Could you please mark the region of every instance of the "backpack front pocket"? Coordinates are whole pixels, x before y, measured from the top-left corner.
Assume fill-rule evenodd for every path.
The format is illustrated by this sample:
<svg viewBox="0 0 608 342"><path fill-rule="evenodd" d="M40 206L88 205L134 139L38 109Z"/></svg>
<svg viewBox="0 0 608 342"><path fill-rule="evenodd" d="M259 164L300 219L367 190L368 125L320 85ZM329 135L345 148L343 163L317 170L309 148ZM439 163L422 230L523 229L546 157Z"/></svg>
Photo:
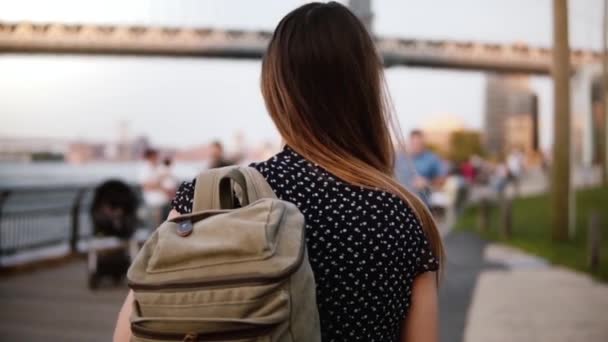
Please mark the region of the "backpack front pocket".
<svg viewBox="0 0 608 342"><path fill-rule="evenodd" d="M278 289L279 284L246 288L221 289L201 291L188 291L157 293L138 293L134 305L133 315L131 319L133 333L142 341L183 341L191 334L189 338L202 341L263 341L262 337L276 332L277 328L289 320L290 304L288 292Z"/></svg>
<svg viewBox="0 0 608 342"><path fill-rule="evenodd" d="M157 293L137 293L134 310L140 317L202 317L216 319L227 317L234 319L243 319L247 318L254 319L258 322L278 322L283 320L289 315L290 305L288 293L280 288L279 284L241 288L171 292Z"/></svg>

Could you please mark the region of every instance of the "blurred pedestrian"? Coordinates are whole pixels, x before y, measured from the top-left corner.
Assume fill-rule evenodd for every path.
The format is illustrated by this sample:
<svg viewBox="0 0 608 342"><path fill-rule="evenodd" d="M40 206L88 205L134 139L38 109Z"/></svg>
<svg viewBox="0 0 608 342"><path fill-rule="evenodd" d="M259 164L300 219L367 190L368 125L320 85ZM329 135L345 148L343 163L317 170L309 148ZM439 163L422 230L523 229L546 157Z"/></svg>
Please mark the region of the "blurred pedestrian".
<svg viewBox="0 0 608 342"><path fill-rule="evenodd" d="M420 198L426 206L430 208L430 199L431 193L429 187L422 184L421 178L417 173L413 160L405 149L400 149L396 148L397 153L395 159L395 175L400 184Z"/></svg>
<svg viewBox="0 0 608 342"><path fill-rule="evenodd" d="M506 163L510 178L517 179L522 175L524 167L524 157L523 152L519 149L513 149L509 154L506 159Z"/></svg>
<svg viewBox="0 0 608 342"><path fill-rule="evenodd" d="M491 177L492 183L497 193L501 196L503 195L508 185L510 180L508 168L505 163L498 163L494 168Z"/></svg>
<svg viewBox="0 0 608 342"><path fill-rule="evenodd" d="M513 187L514 195L518 195L520 182L522 176L524 171L524 155L520 148L513 148L509 154L506 159L506 168L508 181Z"/></svg>
<svg viewBox="0 0 608 342"><path fill-rule="evenodd" d="M471 157L461 163L460 168L460 173L465 181L470 185L474 184L476 177L476 175L477 171L475 167L472 158L474 157Z"/></svg>
<svg viewBox="0 0 608 342"><path fill-rule="evenodd" d="M174 198L178 184L178 180L174 173L173 166L173 161L171 157L165 157L162 164L159 168L160 176L160 183L162 190L166 193L167 199ZM166 217L171 208L168 200L163 207L163 217Z"/></svg>
<svg viewBox="0 0 608 342"><path fill-rule="evenodd" d="M419 191L423 191L440 188L445 180L446 174L446 170L440 158L427 147L423 132L419 130L413 130L410 134L410 138L408 146L409 152L413 162L417 175L414 179L413 186Z"/></svg>
<svg viewBox="0 0 608 342"><path fill-rule="evenodd" d="M411 191L417 191L414 187L414 181L417 176L416 170L414 165L406 150L396 147L395 168L395 175L398 181L406 188Z"/></svg>
<svg viewBox="0 0 608 342"><path fill-rule="evenodd" d="M139 181L142 191L145 205L148 210L152 225L158 224L162 219L162 215L163 207L167 205L170 198L166 192L162 185L162 173L159 155L159 151L149 148L144 153L144 159L145 161L139 171Z"/></svg>
<svg viewBox="0 0 608 342"><path fill-rule="evenodd" d="M223 144L219 141L216 140L211 143L209 148L210 150L210 157L209 168L218 168L228 166L234 164L233 162L225 158L225 154Z"/></svg>

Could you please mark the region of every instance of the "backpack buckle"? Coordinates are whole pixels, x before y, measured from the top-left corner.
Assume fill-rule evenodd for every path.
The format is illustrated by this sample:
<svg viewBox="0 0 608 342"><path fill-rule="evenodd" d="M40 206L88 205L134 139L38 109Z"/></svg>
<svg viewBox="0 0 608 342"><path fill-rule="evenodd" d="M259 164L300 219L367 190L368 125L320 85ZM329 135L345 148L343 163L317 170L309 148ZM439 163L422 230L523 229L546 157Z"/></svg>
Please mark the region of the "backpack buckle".
<svg viewBox="0 0 608 342"><path fill-rule="evenodd" d="M193 225L191 220L187 219L182 221L177 222L178 226L176 231L178 235L182 237L186 237L190 235L192 233L193 229Z"/></svg>
<svg viewBox="0 0 608 342"><path fill-rule="evenodd" d="M197 342L198 340L198 334L196 333L188 333L184 338L183 342Z"/></svg>

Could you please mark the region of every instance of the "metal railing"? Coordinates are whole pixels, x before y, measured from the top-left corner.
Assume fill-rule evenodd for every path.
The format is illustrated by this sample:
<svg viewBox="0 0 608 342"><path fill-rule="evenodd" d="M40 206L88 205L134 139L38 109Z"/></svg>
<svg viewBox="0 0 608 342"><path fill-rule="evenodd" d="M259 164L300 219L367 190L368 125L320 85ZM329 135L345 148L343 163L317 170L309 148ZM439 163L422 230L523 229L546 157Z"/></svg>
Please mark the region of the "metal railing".
<svg viewBox="0 0 608 342"><path fill-rule="evenodd" d="M65 186L41 187L20 187L0 189L0 267L3 257L21 252L59 245L68 245L70 252L78 252L79 242L89 239L93 234L93 230L90 213L95 185L85 185L73 186L67 185ZM135 187L138 194L139 189Z"/></svg>

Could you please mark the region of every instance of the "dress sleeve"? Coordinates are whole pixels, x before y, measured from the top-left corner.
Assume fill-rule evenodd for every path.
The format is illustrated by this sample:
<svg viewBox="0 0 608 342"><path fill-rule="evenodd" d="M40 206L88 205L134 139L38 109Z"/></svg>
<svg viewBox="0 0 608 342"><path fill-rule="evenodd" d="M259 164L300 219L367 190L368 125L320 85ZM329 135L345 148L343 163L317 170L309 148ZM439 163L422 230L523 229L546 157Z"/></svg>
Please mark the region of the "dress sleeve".
<svg viewBox="0 0 608 342"><path fill-rule="evenodd" d="M196 179L194 179L190 182L183 182L179 187L176 192L175 196L171 203L172 208L181 214L186 214L192 212L193 201L194 197L194 192Z"/></svg>
<svg viewBox="0 0 608 342"><path fill-rule="evenodd" d="M439 270L439 264L438 260L434 254L432 250L431 246L423 230L421 225L417 222L414 232L414 237L417 245L415 249L416 253L415 260L415 269L414 276L420 275L425 272L433 272Z"/></svg>

